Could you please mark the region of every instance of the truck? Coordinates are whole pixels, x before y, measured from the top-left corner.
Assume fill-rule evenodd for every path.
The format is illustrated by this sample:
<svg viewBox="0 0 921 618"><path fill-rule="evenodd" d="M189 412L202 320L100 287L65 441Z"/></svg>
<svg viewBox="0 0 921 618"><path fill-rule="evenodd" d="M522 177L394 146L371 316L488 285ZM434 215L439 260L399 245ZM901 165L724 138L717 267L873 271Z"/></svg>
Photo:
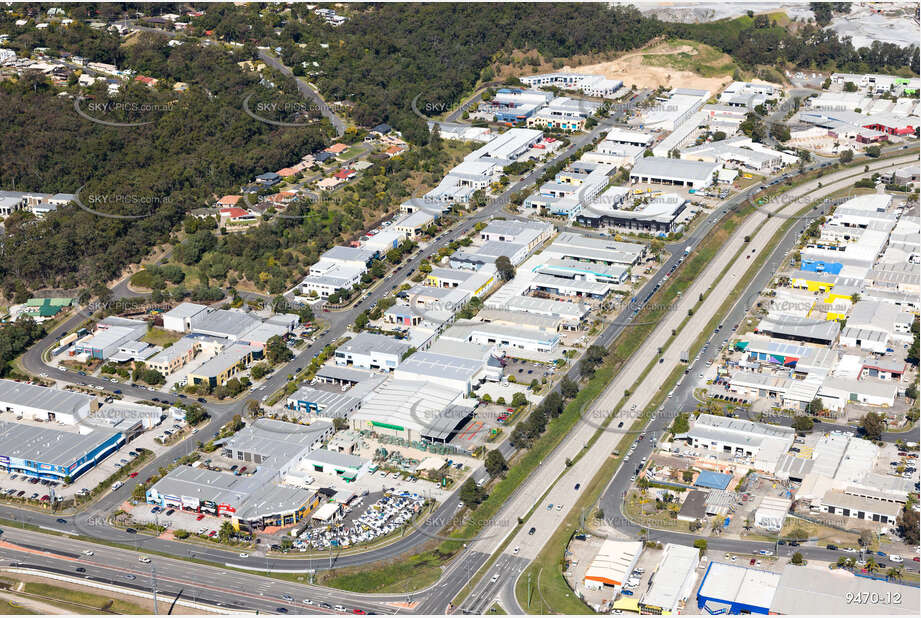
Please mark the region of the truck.
<svg viewBox="0 0 921 618"><path fill-rule="evenodd" d="M680 362L687 363L689 362L690 350L686 349L680 353Z"/></svg>

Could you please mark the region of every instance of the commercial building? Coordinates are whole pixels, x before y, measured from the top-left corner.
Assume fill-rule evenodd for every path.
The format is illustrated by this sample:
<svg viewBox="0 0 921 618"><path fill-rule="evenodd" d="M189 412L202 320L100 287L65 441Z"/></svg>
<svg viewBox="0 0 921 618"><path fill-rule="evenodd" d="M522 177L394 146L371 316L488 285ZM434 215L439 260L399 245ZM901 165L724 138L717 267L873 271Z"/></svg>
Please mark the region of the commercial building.
<svg viewBox="0 0 921 618"><path fill-rule="evenodd" d="M597 200L588 205L577 217L578 222L591 228L608 228L630 232L649 233L665 235L679 230L679 220L687 208L688 200L679 194L670 193L651 197L634 199L630 207L626 206L625 201L615 205L610 205L602 200ZM600 197L605 196L610 190Z"/></svg>
<svg viewBox="0 0 921 618"><path fill-rule="evenodd" d="M487 226L480 231L480 238L485 241L498 241L526 245L528 252L532 252L552 237L555 231L553 224L535 221L500 220L494 219L489 222Z"/></svg>
<svg viewBox="0 0 921 618"><path fill-rule="evenodd" d="M767 174L795 161L796 157L772 150L745 137L739 137L705 143L698 146L683 149L680 156L682 160L713 162L729 167L740 169L759 174Z"/></svg>
<svg viewBox="0 0 921 618"><path fill-rule="evenodd" d="M467 393L471 391L473 385L482 381L485 362L461 358L452 358L451 356L429 352L415 352L401 363L394 373L395 379L414 381L427 381L443 385L462 393Z"/></svg>
<svg viewBox="0 0 921 618"><path fill-rule="evenodd" d="M96 398L85 394L2 379L0 383L0 411L6 412L32 420L54 422L69 425L75 424L99 409L99 403Z"/></svg>
<svg viewBox="0 0 921 618"><path fill-rule="evenodd" d="M285 408L306 413L312 413L325 418L348 418L350 414L361 406L361 399L346 393L339 393L316 389L309 386L303 386L287 397Z"/></svg>
<svg viewBox="0 0 921 618"><path fill-rule="evenodd" d="M310 452L299 462L300 468L308 473L321 473L336 476L348 482L354 481L368 469L370 461L351 454L320 448Z"/></svg>
<svg viewBox="0 0 921 618"><path fill-rule="evenodd" d="M833 571L822 567L787 565L781 575L770 608L772 614L811 615L915 615L919 615L919 597L915 588L866 577L858 577L845 570L837 569Z"/></svg>
<svg viewBox="0 0 921 618"><path fill-rule="evenodd" d="M760 504L755 512L754 521L754 526L773 532L780 532L791 507L793 500L771 496L764 496Z"/></svg>
<svg viewBox="0 0 921 618"><path fill-rule="evenodd" d="M902 509L902 505L897 503L872 499L847 493L842 491L832 489L825 492L821 500L821 507L822 511L830 514L887 524L895 523Z"/></svg>
<svg viewBox="0 0 921 618"><path fill-rule="evenodd" d="M642 121L642 128L654 130L674 131L700 109L706 103L710 96L709 91L703 90L678 88L673 90L667 95L656 97L656 104L644 113Z"/></svg>
<svg viewBox="0 0 921 618"><path fill-rule="evenodd" d="M610 143L615 144L629 145L643 148L644 149L649 147L655 142L655 135L651 133L647 132L617 128L613 128L606 136L599 146L599 150L606 144Z"/></svg>
<svg viewBox="0 0 921 618"><path fill-rule="evenodd" d="M545 259L554 258L607 265L634 266L646 257L647 246L639 243L622 242L607 238L597 238L585 236L574 232L565 232L558 235L551 245L542 252L541 257Z"/></svg>
<svg viewBox="0 0 921 618"><path fill-rule="evenodd" d="M402 218L393 224L393 228L396 232L404 235L408 238L415 238L422 235L425 230L434 223L435 217L430 213L423 211L417 211Z"/></svg>
<svg viewBox="0 0 921 618"><path fill-rule="evenodd" d="M465 392L438 382L423 380L409 380L395 377L375 388L363 401L361 409L354 411L350 419L353 430L367 430L408 440L425 440L446 443L472 417L477 401L465 398Z"/></svg>
<svg viewBox="0 0 921 618"><path fill-rule="evenodd" d="M780 93L779 89L769 84L759 84L748 82L742 82L736 81L727 86L720 95L719 100L720 104L748 109L753 109L759 105L763 104L770 99L776 99Z"/></svg>
<svg viewBox="0 0 921 618"><path fill-rule="evenodd" d="M556 97L534 115L527 118L527 126L554 129L571 132L584 130L586 119L595 113L601 104L580 100L575 100L568 97Z"/></svg>
<svg viewBox="0 0 921 618"><path fill-rule="evenodd" d="M183 302L162 315L163 323L163 327L168 330L179 332L190 332L193 320L200 314L206 310L207 306L195 303Z"/></svg>
<svg viewBox="0 0 921 618"><path fill-rule="evenodd" d="M242 311L210 308L210 307L191 318L191 333L222 338L231 341L243 340L245 336L262 323L259 319Z"/></svg>
<svg viewBox="0 0 921 618"><path fill-rule="evenodd" d="M593 590L612 589L612 599L620 591L629 578L642 552L643 544L638 541L617 541L610 539L605 539L598 552L585 572L583 584L587 589Z"/></svg>
<svg viewBox="0 0 921 618"><path fill-rule="evenodd" d="M123 433L99 428L86 433L67 432L44 427L0 421L0 469L25 476L64 482L78 477L89 470L121 446L125 440Z"/></svg>
<svg viewBox="0 0 921 618"><path fill-rule="evenodd" d="M383 335L361 332L348 341L339 346L335 353L335 364L342 366L352 366L363 369L385 370L392 371L398 367L403 357L410 348L409 343Z"/></svg>
<svg viewBox="0 0 921 618"><path fill-rule="evenodd" d="M451 340L495 347L506 352L512 356L516 356L523 352L529 352L552 353L561 340L557 331L519 328L486 322L458 321L441 335L440 340Z"/></svg>
<svg viewBox="0 0 921 618"><path fill-rule="evenodd" d="M146 321L110 316L102 320L97 324L94 332L79 340L74 343L73 352L77 355L85 355L90 358L105 360L118 353L120 347L129 342L137 340L146 334L148 326Z"/></svg>
<svg viewBox="0 0 921 618"><path fill-rule="evenodd" d="M796 432L790 427L777 426L737 419L706 414L700 414L687 433L675 437L679 439L687 439L695 447L737 456L743 456L752 458L757 469L771 471L775 469L780 458L792 446Z"/></svg>
<svg viewBox="0 0 921 618"><path fill-rule="evenodd" d="M149 368L160 372L163 376L167 376L184 366L193 359L200 349L200 343L193 338L183 337L151 358L146 361Z"/></svg>
<svg viewBox="0 0 921 618"><path fill-rule="evenodd" d="M603 98L612 98L623 85L621 80L607 79L600 75L563 72L559 72L518 77L521 82L532 88L539 88L547 86L553 86L565 90L581 91L588 96Z"/></svg>
<svg viewBox="0 0 921 618"><path fill-rule="evenodd" d="M263 347L242 343L234 343L224 349L216 356L190 372L187 377L187 383L192 385L207 384L212 388L223 385L245 370L245 366L263 356Z"/></svg>
<svg viewBox="0 0 921 618"><path fill-rule="evenodd" d="M236 476L232 474L187 466L179 466L171 471L146 491L146 502L164 507L223 516L229 519L237 531L253 532L276 526L281 527L293 525L305 517L320 504L320 496L314 491L271 483L271 475Z"/></svg>
<svg viewBox="0 0 921 618"><path fill-rule="evenodd" d="M701 556L697 548L684 545L669 543L665 547L662 555L650 579L651 583L639 603L641 613L658 615L677 614L691 596L696 582L696 568Z"/></svg>
<svg viewBox="0 0 921 618"><path fill-rule="evenodd" d="M693 161L681 160L659 157L646 157L639 160L630 173L630 178L632 182L674 185L700 189L710 186L721 166L717 163L710 163L703 161Z"/></svg>
<svg viewBox="0 0 921 618"><path fill-rule="evenodd" d="M782 575L778 573L716 562L710 562L697 594L697 608L711 614L771 614L771 604Z"/></svg>

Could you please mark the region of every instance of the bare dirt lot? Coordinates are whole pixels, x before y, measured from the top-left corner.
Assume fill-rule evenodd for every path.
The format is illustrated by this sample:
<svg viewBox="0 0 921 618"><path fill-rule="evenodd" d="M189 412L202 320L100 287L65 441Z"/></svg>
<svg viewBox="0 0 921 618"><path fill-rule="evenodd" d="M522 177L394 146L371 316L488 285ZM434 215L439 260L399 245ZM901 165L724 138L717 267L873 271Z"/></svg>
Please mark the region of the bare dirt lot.
<svg viewBox="0 0 921 618"><path fill-rule="evenodd" d="M692 42L677 41L660 43L625 55L611 61L572 67L567 66L562 70L575 70L586 73L601 74L608 78L622 80L626 86L635 85L640 88L679 87L706 89L712 92L717 92L730 82L732 74L736 67L731 58L708 46Z"/></svg>

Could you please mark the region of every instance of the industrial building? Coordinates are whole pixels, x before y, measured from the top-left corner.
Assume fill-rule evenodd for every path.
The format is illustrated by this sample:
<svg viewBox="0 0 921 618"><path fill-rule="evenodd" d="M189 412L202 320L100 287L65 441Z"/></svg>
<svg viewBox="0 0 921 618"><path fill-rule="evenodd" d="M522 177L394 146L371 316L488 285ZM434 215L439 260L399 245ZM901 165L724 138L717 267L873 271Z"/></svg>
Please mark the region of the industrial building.
<svg viewBox="0 0 921 618"><path fill-rule="evenodd" d="M916 588L878 580L867 577L859 577L839 569L833 571L823 567L787 565L781 575L770 608L772 614L803 615L830 615L834 616L855 615L919 615L919 596ZM859 602L865 598L869 602Z"/></svg>
<svg viewBox="0 0 921 618"><path fill-rule="evenodd" d="M303 386L287 397L285 407L289 409L307 413L312 413L325 418L348 418L352 412L361 407L361 399L346 393L339 393L316 389L309 386Z"/></svg>
<svg viewBox="0 0 921 618"><path fill-rule="evenodd" d="M44 427L0 421L0 469L25 476L62 482L74 479L86 472L119 448L126 440L121 432L97 428L87 433L68 432Z"/></svg>
<svg viewBox="0 0 921 618"><path fill-rule="evenodd" d="M763 105L767 100L779 98L780 90L771 84L762 84L756 83L735 81L725 88L718 99L720 103L728 106L744 108L750 110L760 105Z"/></svg>
<svg viewBox="0 0 921 618"><path fill-rule="evenodd" d="M781 532L785 520L790 510L792 504L792 500L773 496L764 496L761 502L755 512L754 521L754 526L776 533Z"/></svg>
<svg viewBox="0 0 921 618"><path fill-rule="evenodd" d="M361 332L337 348L335 355L335 364L342 366L352 366L363 369L384 370L391 371L397 368L404 356L409 350L411 346L408 342L395 339L388 336L364 332Z"/></svg>
<svg viewBox="0 0 921 618"><path fill-rule="evenodd" d="M186 377L187 383L192 385L205 384L212 388L224 385L228 381L243 373L247 364L263 357L263 347L240 343L234 343L224 349L214 357L193 370Z"/></svg>
<svg viewBox="0 0 921 618"><path fill-rule="evenodd" d="M710 97L710 92L705 90L677 88L666 95L656 97L657 105L652 106L643 116L642 122L645 129L668 131L674 131L694 114L700 110Z"/></svg>
<svg viewBox="0 0 921 618"><path fill-rule="evenodd" d="M539 88L547 86L551 86L566 90L580 91L587 96L603 98L613 98L623 84L621 80L607 79L600 75L562 72L525 76L519 78L521 82L532 88Z"/></svg>
<svg viewBox="0 0 921 618"><path fill-rule="evenodd" d="M446 340L451 341L468 342L480 345L492 346L504 351L512 356L518 356L526 352L552 353L561 340L557 331L518 328L486 322L458 321L442 334L439 341Z"/></svg>
<svg viewBox="0 0 921 618"><path fill-rule="evenodd" d="M696 568L700 558L700 552L696 547L670 543L665 546L662 556L651 577L651 583L639 603L641 613L658 615L677 614L691 596L696 582Z"/></svg>
<svg viewBox="0 0 921 618"><path fill-rule="evenodd" d="M75 342L73 348L74 355L84 355L89 358L105 360L118 353L120 348L127 343L138 340L146 334L148 329L147 321L110 316L105 318L98 323L93 333Z"/></svg>
<svg viewBox="0 0 921 618"><path fill-rule="evenodd" d="M700 189L705 188L711 185L721 166L720 164L702 161L692 161L659 157L646 157L639 160L630 173L631 182L674 185Z"/></svg>
<svg viewBox="0 0 921 618"><path fill-rule="evenodd" d="M183 302L162 315L163 325L164 329L180 332L191 332L192 324L194 318L206 310L207 306L199 304L187 302Z"/></svg>
<svg viewBox="0 0 921 618"><path fill-rule="evenodd" d="M778 460L792 446L796 432L790 427L777 426L737 419L706 414L700 414L687 433L677 436L676 439L686 439L695 447L737 456L752 457L756 469L772 471L776 468Z"/></svg>
<svg viewBox="0 0 921 618"><path fill-rule="evenodd" d="M76 424L100 408L97 398L85 394L10 380L2 379L0 383L0 411L6 412L32 420L54 422L69 425Z"/></svg>
<svg viewBox="0 0 921 618"><path fill-rule="evenodd" d="M577 222L592 228L607 228L636 233L649 233L665 235L679 230L679 219L687 209L688 199L673 192L656 196L635 199L630 207L625 205L627 199L614 205L600 199L592 202L576 217ZM616 186L598 197L602 198L613 189L621 189Z"/></svg>
<svg viewBox="0 0 921 618"><path fill-rule="evenodd" d="M611 589L612 598L617 595L628 580L642 552L643 544L638 541L618 541L605 538L598 552L585 572L583 584L586 588L592 590Z"/></svg>
<svg viewBox="0 0 921 618"><path fill-rule="evenodd" d="M711 561L708 567L697 593L697 608L711 614L771 614L771 604L782 575L768 571Z"/></svg>

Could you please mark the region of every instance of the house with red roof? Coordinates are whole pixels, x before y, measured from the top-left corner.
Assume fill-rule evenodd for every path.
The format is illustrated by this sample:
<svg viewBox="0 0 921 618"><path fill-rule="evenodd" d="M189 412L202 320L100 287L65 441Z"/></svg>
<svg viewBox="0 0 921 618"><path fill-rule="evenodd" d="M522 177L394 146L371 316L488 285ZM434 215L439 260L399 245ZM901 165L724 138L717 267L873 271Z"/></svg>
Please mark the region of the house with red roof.
<svg viewBox="0 0 921 618"><path fill-rule="evenodd" d="M226 208L221 208L220 213L221 223L224 224L228 222L233 223L242 223L253 222L257 219L256 214L245 209L236 207L228 207Z"/></svg>
<svg viewBox="0 0 921 618"><path fill-rule="evenodd" d="M347 150L348 150L348 146L344 144L340 143L336 143L326 148L324 151L330 153L334 155L338 155L342 153Z"/></svg>
<svg viewBox="0 0 921 618"><path fill-rule="evenodd" d="M266 196L265 200L276 204L283 203L287 203L293 200L297 195L294 191L283 191L278 193Z"/></svg>
<svg viewBox="0 0 921 618"><path fill-rule="evenodd" d="M135 80L146 85L151 88L155 87L158 82L157 79L141 75L135 76Z"/></svg>
<svg viewBox="0 0 921 618"><path fill-rule="evenodd" d="M353 169L346 168L338 171L334 174L334 177L342 181L346 181L350 180L356 176L357 172Z"/></svg>
<svg viewBox="0 0 921 618"><path fill-rule="evenodd" d="M298 173L299 170L297 170L293 167L286 167L276 171L276 175L277 174L282 177L286 177L293 176Z"/></svg>
<svg viewBox="0 0 921 618"><path fill-rule="evenodd" d="M390 158L392 158L401 154L406 150L406 147L402 145L392 145L383 152Z"/></svg>

